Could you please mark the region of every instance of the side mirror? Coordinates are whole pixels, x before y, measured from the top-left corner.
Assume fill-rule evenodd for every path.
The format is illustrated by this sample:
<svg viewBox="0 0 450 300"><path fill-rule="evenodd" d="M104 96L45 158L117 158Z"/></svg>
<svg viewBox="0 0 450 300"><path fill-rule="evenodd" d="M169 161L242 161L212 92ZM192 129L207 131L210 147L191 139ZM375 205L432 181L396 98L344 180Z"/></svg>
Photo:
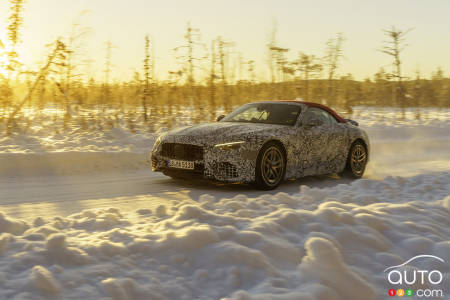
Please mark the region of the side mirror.
<svg viewBox="0 0 450 300"><path fill-rule="evenodd" d="M224 118L225 116L226 115L221 115L219 116L218 116L216 121L218 122Z"/></svg>
<svg viewBox="0 0 450 300"><path fill-rule="evenodd" d="M304 123L304 126L309 127L311 127L320 126L324 124L323 120L316 118L312 118L308 120Z"/></svg>

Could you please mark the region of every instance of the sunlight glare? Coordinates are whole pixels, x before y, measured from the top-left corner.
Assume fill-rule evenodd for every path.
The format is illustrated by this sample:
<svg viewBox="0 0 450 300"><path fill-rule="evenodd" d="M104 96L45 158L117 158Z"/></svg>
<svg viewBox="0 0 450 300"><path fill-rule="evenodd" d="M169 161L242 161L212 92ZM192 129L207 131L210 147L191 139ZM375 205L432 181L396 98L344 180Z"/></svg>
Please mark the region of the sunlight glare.
<svg viewBox="0 0 450 300"><path fill-rule="evenodd" d="M5 78L8 77L8 72L7 67L9 63L9 60L5 52L0 49L0 76Z"/></svg>

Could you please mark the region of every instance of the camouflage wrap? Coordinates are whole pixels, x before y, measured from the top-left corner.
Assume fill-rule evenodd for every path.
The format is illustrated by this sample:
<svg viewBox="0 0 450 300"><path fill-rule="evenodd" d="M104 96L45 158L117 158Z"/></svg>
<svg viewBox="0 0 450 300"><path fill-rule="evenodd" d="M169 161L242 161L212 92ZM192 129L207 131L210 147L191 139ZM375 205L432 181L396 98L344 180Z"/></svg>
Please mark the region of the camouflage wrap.
<svg viewBox="0 0 450 300"><path fill-rule="evenodd" d="M151 154L152 158L152 167L154 171L164 171L170 169L166 166L170 158L162 154L162 145L166 143L173 143L187 145L195 145L203 148L203 159L193 160L196 166L196 173L205 178L228 182L253 182L255 178L255 171L258 154L264 144L270 141L277 141L282 147L286 155L286 172L285 179L295 179L306 176L341 172L345 167L349 150L353 142L358 139L363 140L369 153L369 141L365 132L349 122L329 124L311 127L303 126L301 120L308 107L304 104L294 103L289 103L285 105L299 105L303 107L295 126L250 123L230 122L217 122L174 129L160 136ZM231 142L243 142L234 147L226 148L215 146L217 145ZM193 172L188 170L180 172Z"/></svg>

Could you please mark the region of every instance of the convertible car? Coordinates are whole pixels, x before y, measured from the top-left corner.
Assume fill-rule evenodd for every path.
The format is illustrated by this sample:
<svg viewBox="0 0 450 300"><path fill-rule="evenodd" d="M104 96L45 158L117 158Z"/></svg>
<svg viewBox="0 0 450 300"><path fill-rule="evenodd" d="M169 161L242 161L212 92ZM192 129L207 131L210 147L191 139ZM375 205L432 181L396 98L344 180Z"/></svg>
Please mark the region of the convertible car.
<svg viewBox="0 0 450 300"><path fill-rule="evenodd" d="M284 179L295 179L306 176L335 173L347 175L354 178L362 178L369 156L369 142L367 134L359 127L357 122L343 118L330 108L320 104L293 100L294 101L268 101L248 103L238 108L226 116L220 116L216 122L174 129L159 136L154 145L151 155L152 169L174 178L190 178L197 177L226 182L254 183L260 189L275 189Z"/></svg>

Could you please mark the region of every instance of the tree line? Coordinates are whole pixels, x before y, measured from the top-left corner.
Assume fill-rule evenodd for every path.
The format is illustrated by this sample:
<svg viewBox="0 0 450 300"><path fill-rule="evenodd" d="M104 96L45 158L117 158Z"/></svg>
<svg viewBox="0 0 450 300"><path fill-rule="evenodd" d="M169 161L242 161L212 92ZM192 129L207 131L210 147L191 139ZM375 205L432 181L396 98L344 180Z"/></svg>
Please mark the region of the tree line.
<svg viewBox="0 0 450 300"><path fill-rule="evenodd" d="M70 36L59 38L48 45L48 54L39 70L28 70L21 64L16 49L20 41L20 32L23 22L24 0L10 0L10 12L7 29L10 47L6 50L4 42L0 41L0 54L7 58L0 61L0 68L6 70L7 74L0 74L0 122L9 134L25 121L24 107L32 107L39 111L49 107L59 110L55 118L61 119L63 126L75 125L85 128L103 129L105 123L112 127L122 119L147 124L150 129L180 114L189 114L193 122L214 120L219 113L229 112L238 105L254 100L289 99L301 98L307 101L321 102L350 113L355 106L369 106L400 107L403 111L408 107L450 107L450 79L444 76L442 69L437 68L430 78L424 78L418 70L414 78L405 77L402 72L403 63L402 52L406 47L405 39L410 30L402 30L394 27L384 30L386 41L381 41L379 50L392 58L392 65L388 70L382 67L373 77L361 81L355 80L350 73L344 75L340 68L345 40L343 33L338 33L324 44L325 53L323 57L302 52L293 60L287 59L287 53L291 50L278 44L275 25L266 46L268 81L258 81L254 60L244 58L236 49L236 43L219 35L207 45L201 38L200 30L187 23L183 44L172 51L179 64L177 69L169 71L167 79L159 80L155 74L154 47L149 35L144 36L144 53L141 71L135 73L131 80L119 82L111 81L114 46L110 40L105 42L103 79L90 78L80 69L82 48L80 41L88 34L89 29L78 22L74 22Z"/></svg>

